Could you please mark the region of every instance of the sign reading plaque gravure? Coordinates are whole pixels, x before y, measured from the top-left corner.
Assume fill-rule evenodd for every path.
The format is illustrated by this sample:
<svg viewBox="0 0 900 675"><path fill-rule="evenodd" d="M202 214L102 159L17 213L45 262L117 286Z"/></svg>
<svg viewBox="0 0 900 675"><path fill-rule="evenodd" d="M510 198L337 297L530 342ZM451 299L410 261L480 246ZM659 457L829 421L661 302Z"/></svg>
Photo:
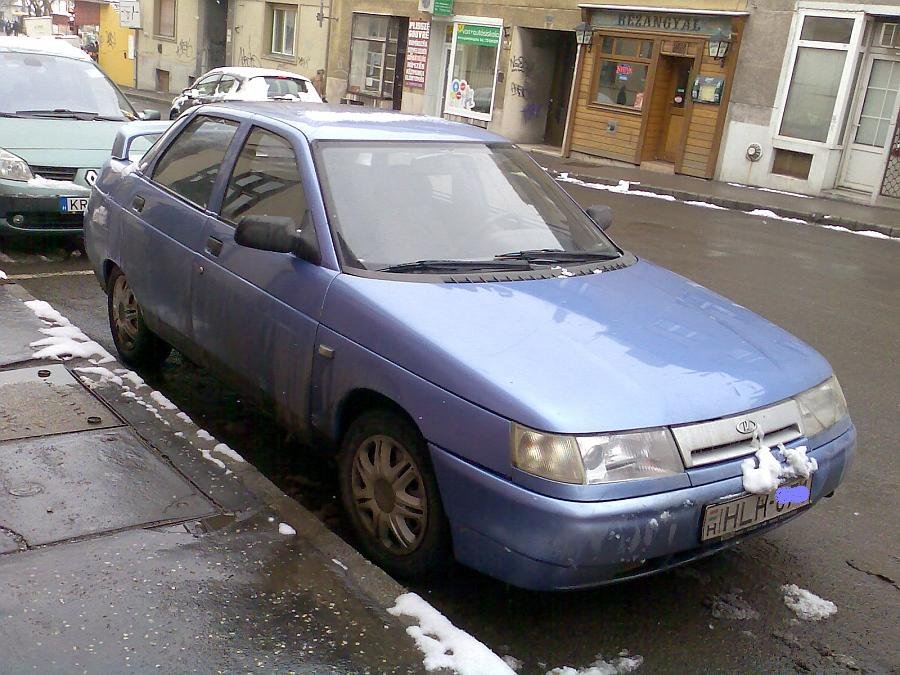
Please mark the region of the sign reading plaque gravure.
<svg viewBox="0 0 900 675"><path fill-rule="evenodd" d="M430 22L424 21L409 21L407 51L404 75L404 88L424 89L426 73L431 26Z"/></svg>

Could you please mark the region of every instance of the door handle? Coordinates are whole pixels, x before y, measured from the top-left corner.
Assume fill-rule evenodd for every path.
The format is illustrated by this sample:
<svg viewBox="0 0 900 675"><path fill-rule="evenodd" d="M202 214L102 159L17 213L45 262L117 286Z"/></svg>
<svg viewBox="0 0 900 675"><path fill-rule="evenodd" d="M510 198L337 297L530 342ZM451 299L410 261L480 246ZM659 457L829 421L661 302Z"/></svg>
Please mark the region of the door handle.
<svg viewBox="0 0 900 675"><path fill-rule="evenodd" d="M132 202L132 207L136 212L141 213L145 205L145 199L140 196L135 196Z"/></svg>
<svg viewBox="0 0 900 675"><path fill-rule="evenodd" d="M206 251L216 258L219 255L222 249L223 245L222 241L213 237L209 237L206 244Z"/></svg>

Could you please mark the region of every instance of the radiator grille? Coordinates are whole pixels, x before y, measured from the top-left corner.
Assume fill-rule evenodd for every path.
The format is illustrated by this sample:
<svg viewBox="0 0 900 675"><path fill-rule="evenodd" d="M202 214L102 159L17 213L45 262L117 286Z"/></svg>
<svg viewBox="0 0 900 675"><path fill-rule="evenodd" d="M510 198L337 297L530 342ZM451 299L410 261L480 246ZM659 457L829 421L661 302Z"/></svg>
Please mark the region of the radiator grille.
<svg viewBox="0 0 900 675"><path fill-rule="evenodd" d="M31 168L33 173L41 177L49 180L68 181L74 181L78 168L39 166L32 166Z"/></svg>

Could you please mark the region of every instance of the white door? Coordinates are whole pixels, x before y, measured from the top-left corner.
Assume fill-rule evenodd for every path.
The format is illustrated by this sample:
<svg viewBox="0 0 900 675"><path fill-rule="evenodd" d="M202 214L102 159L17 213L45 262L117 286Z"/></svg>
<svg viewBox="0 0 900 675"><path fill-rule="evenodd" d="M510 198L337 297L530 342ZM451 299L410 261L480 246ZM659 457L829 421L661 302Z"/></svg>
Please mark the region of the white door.
<svg viewBox="0 0 900 675"><path fill-rule="evenodd" d="M886 149L892 137L900 103L900 59L878 56L871 56L865 76L861 81L867 83L865 90L860 92L855 108L853 124L849 127L844 158L842 184L847 187L872 193L877 192L883 178L887 155Z"/></svg>

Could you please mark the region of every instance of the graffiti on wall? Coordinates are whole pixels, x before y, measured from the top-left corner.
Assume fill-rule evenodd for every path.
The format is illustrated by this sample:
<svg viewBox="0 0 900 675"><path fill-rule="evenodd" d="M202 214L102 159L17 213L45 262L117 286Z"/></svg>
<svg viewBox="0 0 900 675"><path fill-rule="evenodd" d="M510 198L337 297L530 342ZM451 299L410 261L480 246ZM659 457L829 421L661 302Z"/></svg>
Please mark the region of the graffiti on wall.
<svg viewBox="0 0 900 675"><path fill-rule="evenodd" d="M188 40L180 40L176 46L176 57L181 58L191 58L193 55L193 47L192 43Z"/></svg>
<svg viewBox="0 0 900 675"><path fill-rule="evenodd" d="M524 121L529 122L540 117L544 109L544 104L534 100L529 81L533 71L533 64L526 55L515 55L510 58L510 73L518 74L517 81L510 83L510 93L513 97L522 99L524 103L521 112Z"/></svg>
<svg viewBox="0 0 900 675"><path fill-rule="evenodd" d="M245 50L244 47L240 47L239 51L238 62L241 67L259 67L259 60L257 56L251 52Z"/></svg>

